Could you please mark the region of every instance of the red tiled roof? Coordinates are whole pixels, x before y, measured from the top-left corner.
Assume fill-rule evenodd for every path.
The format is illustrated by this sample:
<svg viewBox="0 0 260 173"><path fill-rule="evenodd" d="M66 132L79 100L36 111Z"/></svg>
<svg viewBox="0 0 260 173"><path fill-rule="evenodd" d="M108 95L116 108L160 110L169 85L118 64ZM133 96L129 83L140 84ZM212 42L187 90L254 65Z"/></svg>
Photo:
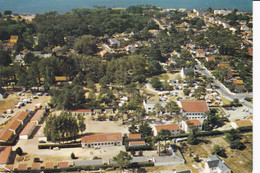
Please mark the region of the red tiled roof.
<svg viewBox="0 0 260 173"><path fill-rule="evenodd" d="M54 168L54 163L52 162L48 162L45 164L45 168L50 169Z"/></svg>
<svg viewBox="0 0 260 173"><path fill-rule="evenodd" d="M0 164L3 165L1 164L6 164L10 155L11 151L12 151L12 147L10 146L6 147L0 147Z"/></svg>
<svg viewBox="0 0 260 173"><path fill-rule="evenodd" d="M145 141L131 141L130 140L129 145L138 144L144 144L145 145L146 144Z"/></svg>
<svg viewBox="0 0 260 173"><path fill-rule="evenodd" d="M4 141L8 141L10 139L14 132L12 130L5 128L6 129L2 129L0 132L0 140Z"/></svg>
<svg viewBox="0 0 260 173"><path fill-rule="evenodd" d="M21 124L21 122L17 120L11 120L5 127L16 131Z"/></svg>
<svg viewBox="0 0 260 173"><path fill-rule="evenodd" d="M243 84L243 80L233 80L232 83L235 84Z"/></svg>
<svg viewBox="0 0 260 173"><path fill-rule="evenodd" d="M208 61L215 61L215 57L207 57Z"/></svg>
<svg viewBox="0 0 260 173"><path fill-rule="evenodd" d="M15 120L13 119L18 119L24 121L28 115L28 113L24 111L20 111L22 112L17 112L12 119Z"/></svg>
<svg viewBox="0 0 260 173"><path fill-rule="evenodd" d="M81 138L83 144L84 143L98 142L115 141L122 141L122 134L120 133L105 133L101 134L97 134L93 135L85 136Z"/></svg>
<svg viewBox="0 0 260 173"><path fill-rule="evenodd" d="M199 120L195 119L193 120L187 120L186 123L193 126L201 126L202 124Z"/></svg>
<svg viewBox="0 0 260 173"><path fill-rule="evenodd" d="M132 139L141 139L141 134L131 134L133 133L129 134L129 137L127 138Z"/></svg>
<svg viewBox="0 0 260 173"><path fill-rule="evenodd" d="M91 109L79 109L78 110L74 110L71 112L91 112Z"/></svg>
<svg viewBox="0 0 260 173"><path fill-rule="evenodd" d="M31 168L34 169L40 169L41 167L41 163L33 163Z"/></svg>
<svg viewBox="0 0 260 173"><path fill-rule="evenodd" d="M31 121L39 121L42 117L44 115L45 111L44 109L40 109L42 110L38 110L32 118Z"/></svg>
<svg viewBox="0 0 260 173"><path fill-rule="evenodd" d="M220 63L216 66L221 67L229 67L229 64L227 63Z"/></svg>
<svg viewBox="0 0 260 173"><path fill-rule="evenodd" d="M205 112L209 111L209 109L207 105L206 101L180 101L180 102L182 106L183 111L186 112Z"/></svg>
<svg viewBox="0 0 260 173"><path fill-rule="evenodd" d="M68 162L62 161L64 162L58 162L58 167L69 167L69 162Z"/></svg>
<svg viewBox="0 0 260 173"><path fill-rule="evenodd" d="M19 164L18 169L19 170L27 170L27 164Z"/></svg>
<svg viewBox="0 0 260 173"><path fill-rule="evenodd" d="M29 122L26 126L22 131L20 134L20 136L23 135L27 135L32 131L30 130L34 130L31 128L34 128L36 124L36 122Z"/></svg>
<svg viewBox="0 0 260 173"><path fill-rule="evenodd" d="M203 51L205 50L200 49L197 49L196 52L201 54L206 52Z"/></svg>
<svg viewBox="0 0 260 173"><path fill-rule="evenodd" d="M5 169L6 168L11 171L15 170L14 169L14 165L12 164L8 165L5 165Z"/></svg>
<svg viewBox="0 0 260 173"><path fill-rule="evenodd" d="M178 124L169 124L165 125L159 125L155 126L155 127L157 131L158 132L159 132L163 129L165 129L166 131L166 129L171 131L176 130L180 130L180 128Z"/></svg>

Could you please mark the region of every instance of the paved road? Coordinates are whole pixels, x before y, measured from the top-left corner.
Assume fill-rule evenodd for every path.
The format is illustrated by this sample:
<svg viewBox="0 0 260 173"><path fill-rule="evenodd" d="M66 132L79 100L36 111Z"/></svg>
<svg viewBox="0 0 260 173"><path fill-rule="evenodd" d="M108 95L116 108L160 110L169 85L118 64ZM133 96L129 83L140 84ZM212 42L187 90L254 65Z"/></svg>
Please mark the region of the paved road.
<svg viewBox="0 0 260 173"><path fill-rule="evenodd" d="M242 103L245 107L251 110L253 109L253 105L249 102L244 101L244 98L247 97L253 97L253 93L233 93L228 90L222 83L215 79L215 76L212 75L208 69L201 65L201 64L199 60L194 57L194 55L191 56L197 61L198 65L196 65L197 71L203 74L207 77L212 77L214 85L218 87L216 90L224 97L227 99L232 100L236 98L238 98Z"/></svg>

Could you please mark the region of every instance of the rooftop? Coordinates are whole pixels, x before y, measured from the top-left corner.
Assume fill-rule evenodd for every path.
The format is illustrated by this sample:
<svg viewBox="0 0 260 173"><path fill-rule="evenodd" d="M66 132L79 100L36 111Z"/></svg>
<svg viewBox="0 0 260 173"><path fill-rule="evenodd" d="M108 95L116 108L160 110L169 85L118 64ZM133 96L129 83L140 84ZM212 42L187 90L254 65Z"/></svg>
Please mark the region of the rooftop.
<svg viewBox="0 0 260 173"><path fill-rule="evenodd" d="M0 147L0 166L2 164L6 164L8 161L8 159L11 153L12 149L12 147L10 146L6 147Z"/></svg>
<svg viewBox="0 0 260 173"><path fill-rule="evenodd" d="M28 115L28 113L24 111L19 111L21 112L17 112L12 119L14 119L12 120L16 119L24 121Z"/></svg>
<svg viewBox="0 0 260 173"><path fill-rule="evenodd" d="M37 111L32 118L31 121L36 121L40 120L43 115L44 115L45 111L44 109L41 109Z"/></svg>
<svg viewBox="0 0 260 173"><path fill-rule="evenodd" d="M238 127L245 127L252 126L253 125L251 120L241 120L239 121L235 121L235 123L236 123Z"/></svg>
<svg viewBox="0 0 260 173"><path fill-rule="evenodd" d="M207 163L209 167L210 168L214 167L218 167L222 172L226 172L226 170L231 169L217 156L213 156L208 159L211 160L207 162Z"/></svg>
<svg viewBox="0 0 260 173"><path fill-rule="evenodd" d="M82 139L81 137L82 143L100 142L113 141L122 141L123 137L122 139L122 134L120 133L104 133L102 134L96 134L82 137Z"/></svg>
<svg viewBox="0 0 260 173"><path fill-rule="evenodd" d="M69 162L65 161L61 161L63 162L58 162L58 167L69 167Z"/></svg>
<svg viewBox="0 0 260 173"><path fill-rule="evenodd" d="M202 124L199 120L195 119L193 120L188 120L185 122L189 125L196 126L201 126Z"/></svg>
<svg viewBox="0 0 260 173"><path fill-rule="evenodd" d="M74 166L83 166L98 165L103 165L104 163L103 159L95 159L93 160L79 160L73 161Z"/></svg>
<svg viewBox="0 0 260 173"><path fill-rule="evenodd" d="M91 109L79 109L78 110L74 110L71 112L91 112Z"/></svg>
<svg viewBox="0 0 260 173"><path fill-rule="evenodd" d="M19 164L18 169L19 170L27 170L27 164Z"/></svg>
<svg viewBox="0 0 260 173"><path fill-rule="evenodd" d="M45 164L45 168L50 169L54 168L54 163L52 162L46 162Z"/></svg>
<svg viewBox="0 0 260 173"><path fill-rule="evenodd" d="M205 112L209 111L208 105L207 105L206 101L180 101L182 108L184 112Z"/></svg>
<svg viewBox="0 0 260 173"><path fill-rule="evenodd" d="M145 145L146 144L145 141L130 141L129 144L132 145L137 144L141 144Z"/></svg>
<svg viewBox="0 0 260 173"><path fill-rule="evenodd" d="M159 132L163 129L165 129L166 131L166 129L171 131L176 130L180 130L180 128L178 124L169 124L165 125L159 125L155 126L155 127L157 131L158 132Z"/></svg>
<svg viewBox="0 0 260 173"><path fill-rule="evenodd" d="M29 122L26 126L22 131L20 134L21 135L27 135L31 132L32 128L34 128L36 124L36 122Z"/></svg>
<svg viewBox="0 0 260 173"><path fill-rule="evenodd" d="M5 128L6 129L1 129L0 134L0 140L4 141L8 141L10 139L14 132L12 130Z"/></svg>
<svg viewBox="0 0 260 173"><path fill-rule="evenodd" d="M21 122L17 120L11 120L5 127L16 131L21 124Z"/></svg>
<svg viewBox="0 0 260 173"><path fill-rule="evenodd" d="M40 169L41 167L41 163L33 163L31 168L34 169Z"/></svg>

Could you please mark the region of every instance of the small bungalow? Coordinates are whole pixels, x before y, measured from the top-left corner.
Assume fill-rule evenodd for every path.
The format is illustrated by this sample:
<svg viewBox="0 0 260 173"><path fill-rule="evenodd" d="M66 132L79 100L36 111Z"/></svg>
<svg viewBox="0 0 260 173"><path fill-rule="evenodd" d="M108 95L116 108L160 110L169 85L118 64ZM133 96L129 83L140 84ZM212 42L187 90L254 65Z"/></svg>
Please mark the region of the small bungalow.
<svg viewBox="0 0 260 173"><path fill-rule="evenodd" d="M30 136L34 130L37 124L36 122L29 122L26 126L22 131L19 136L20 139L29 139Z"/></svg>
<svg viewBox="0 0 260 173"><path fill-rule="evenodd" d="M45 113L46 113L46 110L45 109L41 109L37 111L34 115L31 120L31 122L36 122L37 126L43 118Z"/></svg>
<svg viewBox="0 0 260 173"><path fill-rule="evenodd" d="M11 130L7 128L3 128L2 130L1 128L0 135L0 142L6 142L10 140L11 140L14 135L14 132Z"/></svg>
<svg viewBox="0 0 260 173"><path fill-rule="evenodd" d="M27 170L27 168L28 168L26 163L22 164L20 163L18 166L18 170Z"/></svg>
<svg viewBox="0 0 260 173"><path fill-rule="evenodd" d="M58 162L58 166L56 167L61 168L68 168L69 166L69 162L67 161L61 161L63 162Z"/></svg>
<svg viewBox="0 0 260 173"><path fill-rule="evenodd" d="M41 163L33 163L31 169L34 170L40 170L41 168Z"/></svg>
<svg viewBox="0 0 260 173"><path fill-rule="evenodd" d="M141 134L135 134L131 133L128 135L128 139L141 139Z"/></svg>
<svg viewBox="0 0 260 173"><path fill-rule="evenodd" d="M209 61L215 61L215 57L211 56L212 57L206 57L206 60Z"/></svg>
<svg viewBox="0 0 260 173"><path fill-rule="evenodd" d="M206 56L205 51L201 49L197 49L196 52L196 57L205 57Z"/></svg>

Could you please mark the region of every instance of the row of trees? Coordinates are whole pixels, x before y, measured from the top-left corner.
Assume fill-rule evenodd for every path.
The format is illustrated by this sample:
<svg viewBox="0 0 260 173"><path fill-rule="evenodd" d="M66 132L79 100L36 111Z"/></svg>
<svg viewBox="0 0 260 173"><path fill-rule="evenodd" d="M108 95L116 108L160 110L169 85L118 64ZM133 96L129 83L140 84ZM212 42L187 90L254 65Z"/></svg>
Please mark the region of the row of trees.
<svg viewBox="0 0 260 173"><path fill-rule="evenodd" d="M86 128L85 122L84 121L84 117L81 115L74 116L70 113L66 112L62 112L61 114L57 116L55 115L49 115L46 120L46 125L44 128L44 133L48 140L54 142L59 142L59 144L62 140L63 142L69 140L76 139L77 136L80 130L81 134Z"/></svg>

